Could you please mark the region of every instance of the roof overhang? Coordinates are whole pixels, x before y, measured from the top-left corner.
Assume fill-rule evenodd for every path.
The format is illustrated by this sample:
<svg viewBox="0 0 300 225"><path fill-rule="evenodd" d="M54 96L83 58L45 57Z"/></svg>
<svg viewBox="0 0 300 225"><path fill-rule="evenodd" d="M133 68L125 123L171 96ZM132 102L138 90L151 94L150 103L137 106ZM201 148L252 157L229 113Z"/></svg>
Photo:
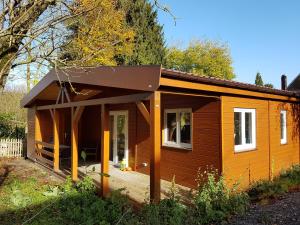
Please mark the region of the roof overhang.
<svg viewBox="0 0 300 225"><path fill-rule="evenodd" d="M152 66L106 66L85 68L58 70L53 69L21 100L21 107L30 107L42 92L55 83L59 82L65 82L97 86L106 87L120 88L125 89L145 91L153 91L157 90L159 86L161 66L154 65Z"/></svg>

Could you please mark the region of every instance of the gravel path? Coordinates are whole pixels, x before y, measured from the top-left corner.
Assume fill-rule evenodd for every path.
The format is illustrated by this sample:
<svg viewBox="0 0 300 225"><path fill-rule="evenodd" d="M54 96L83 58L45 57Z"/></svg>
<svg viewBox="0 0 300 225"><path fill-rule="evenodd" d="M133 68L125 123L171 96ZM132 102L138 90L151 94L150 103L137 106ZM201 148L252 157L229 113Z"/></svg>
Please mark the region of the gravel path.
<svg viewBox="0 0 300 225"><path fill-rule="evenodd" d="M285 195L281 198L270 204L260 205L258 204L252 205L250 209L246 215L240 217L236 217L231 220L227 225L256 225L260 224L269 225L300 225L300 192L290 193Z"/></svg>

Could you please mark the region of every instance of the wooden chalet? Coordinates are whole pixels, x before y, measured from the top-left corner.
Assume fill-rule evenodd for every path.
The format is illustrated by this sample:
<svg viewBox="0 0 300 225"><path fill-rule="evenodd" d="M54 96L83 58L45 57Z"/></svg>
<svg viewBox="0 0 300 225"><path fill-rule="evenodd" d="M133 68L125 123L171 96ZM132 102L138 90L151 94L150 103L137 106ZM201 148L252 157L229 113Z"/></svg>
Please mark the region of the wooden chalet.
<svg viewBox="0 0 300 225"><path fill-rule="evenodd" d="M165 69L160 66L128 66L102 67L51 71L39 82L21 102L21 106L28 108L28 116L27 157L50 166L56 171L62 168L65 159L69 159L71 175L75 182L78 178L78 164L82 150L86 152L88 158L101 163L101 172L109 174L109 163L130 168L134 171L150 175L150 196L153 201L159 201L161 193L161 179L170 181L175 174L176 182L183 186L196 187L195 179L198 169L215 168L224 174L228 182L239 181L243 187L261 179L270 179L284 169L300 162L299 142L299 131L300 117L298 92L275 89L226 80L201 76ZM109 177L101 176L101 192L105 197L109 191Z"/></svg>

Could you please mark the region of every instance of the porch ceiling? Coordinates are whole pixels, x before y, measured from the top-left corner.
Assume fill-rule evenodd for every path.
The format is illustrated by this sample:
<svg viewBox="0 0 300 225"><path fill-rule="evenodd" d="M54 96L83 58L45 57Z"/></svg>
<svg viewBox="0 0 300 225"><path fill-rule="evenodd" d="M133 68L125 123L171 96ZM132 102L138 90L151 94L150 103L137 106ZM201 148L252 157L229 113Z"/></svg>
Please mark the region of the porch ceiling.
<svg viewBox="0 0 300 225"><path fill-rule="evenodd" d="M107 96L102 90L109 88L114 90L118 90L119 95L122 95L119 90L123 90L124 94L129 94L146 91L149 92L157 90L159 86L160 74L161 66L122 66L114 67L104 66L100 67L79 69L59 70L52 70L21 100L21 107L29 107L39 101L53 101L57 99L60 88L59 82L65 82L68 86L72 85L77 90L84 94L74 96L73 101L81 101L95 97L102 97L109 97L114 95Z"/></svg>

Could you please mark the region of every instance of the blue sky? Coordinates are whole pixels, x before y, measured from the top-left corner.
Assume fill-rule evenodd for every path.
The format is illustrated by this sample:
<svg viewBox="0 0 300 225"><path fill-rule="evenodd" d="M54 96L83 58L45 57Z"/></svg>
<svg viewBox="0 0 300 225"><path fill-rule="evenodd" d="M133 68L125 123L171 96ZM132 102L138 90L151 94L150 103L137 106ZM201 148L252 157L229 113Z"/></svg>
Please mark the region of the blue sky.
<svg viewBox="0 0 300 225"><path fill-rule="evenodd" d="M300 52L300 1L294 0L207 0L160 0L159 3L169 6L173 14L178 18L175 25L171 16L159 10L159 21L164 27L165 38L168 45L181 44L182 48L188 44L191 39L211 39L221 41L227 43L230 47L233 60L234 71L237 76L236 80L249 83L253 83L257 72L262 74L264 82L274 84L276 88L280 87L280 75L284 73L288 76L288 83L300 72L300 62L299 58Z"/></svg>

